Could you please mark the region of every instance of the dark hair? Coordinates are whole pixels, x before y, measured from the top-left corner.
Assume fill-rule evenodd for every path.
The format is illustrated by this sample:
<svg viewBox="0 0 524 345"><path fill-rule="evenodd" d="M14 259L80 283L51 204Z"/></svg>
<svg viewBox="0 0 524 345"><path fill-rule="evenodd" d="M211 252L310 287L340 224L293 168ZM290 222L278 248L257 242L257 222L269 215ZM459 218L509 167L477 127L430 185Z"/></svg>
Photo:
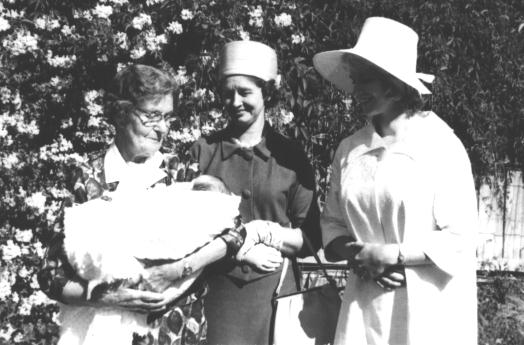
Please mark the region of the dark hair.
<svg viewBox="0 0 524 345"><path fill-rule="evenodd" d="M397 104L402 112L406 112L408 115L412 115L422 109L423 101L419 92L414 88L410 86L388 72L370 62L362 57L345 54L343 57L345 63L353 73L358 73L359 76L366 76L366 79L371 79L380 81L385 88L392 90L395 94L401 96ZM351 73L349 77L351 78Z"/></svg>
<svg viewBox="0 0 524 345"><path fill-rule="evenodd" d="M423 106L423 102L422 97L419 91L395 77L391 75L384 73L385 77L382 81L386 86L393 90L396 94L400 96L399 102L397 102L403 112L405 112L410 116L421 110Z"/></svg>
<svg viewBox="0 0 524 345"><path fill-rule="evenodd" d="M176 85L174 79L167 73L154 67L140 64L134 64L121 69L115 76L106 98L106 114L112 121L117 116L128 112L129 108L145 101L156 100L160 98L173 93L176 89Z"/></svg>
<svg viewBox="0 0 524 345"><path fill-rule="evenodd" d="M261 88L264 99L264 105L266 109L273 108L279 103L280 99L280 95L278 89L274 80L265 81L259 78L255 77L250 77L254 81L257 86Z"/></svg>

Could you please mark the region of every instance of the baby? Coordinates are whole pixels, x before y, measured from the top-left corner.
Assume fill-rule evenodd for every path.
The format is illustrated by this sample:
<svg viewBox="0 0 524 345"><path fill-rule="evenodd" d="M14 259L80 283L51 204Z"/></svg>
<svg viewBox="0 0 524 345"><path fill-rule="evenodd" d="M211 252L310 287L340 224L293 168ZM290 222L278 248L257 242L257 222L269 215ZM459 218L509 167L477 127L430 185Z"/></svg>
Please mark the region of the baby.
<svg viewBox="0 0 524 345"><path fill-rule="evenodd" d="M197 191L213 191L225 194L230 195L232 194L224 182L219 178L209 175L201 175L192 181L192 190Z"/></svg>
<svg viewBox="0 0 524 345"><path fill-rule="evenodd" d="M147 273L142 262L147 262L148 266L182 259L211 241L225 230L236 225L240 197L232 194L221 180L204 174L191 183L176 183L170 186L159 186L146 190L116 191L107 198L94 200L66 209L64 224L64 248L69 262L79 276L88 282L87 299L92 298L93 290L101 286L132 286L139 282L139 287L147 287ZM60 345L123 344L130 345L134 332L143 333L148 331L146 315L109 307L100 308L81 306L61 305L61 328ZM202 271L198 271L173 283L164 293L180 294L188 289Z"/></svg>

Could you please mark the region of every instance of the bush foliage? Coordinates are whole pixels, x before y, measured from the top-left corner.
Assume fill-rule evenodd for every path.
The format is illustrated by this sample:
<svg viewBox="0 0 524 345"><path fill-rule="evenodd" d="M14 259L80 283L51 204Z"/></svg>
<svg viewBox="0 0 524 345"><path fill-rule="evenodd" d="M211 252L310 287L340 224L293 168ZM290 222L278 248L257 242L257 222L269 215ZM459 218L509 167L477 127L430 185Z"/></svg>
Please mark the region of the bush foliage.
<svg viewBox="0 0 524 345"><path fill-rule="evenodd" d="M181 120L170 131L164 150L176 151L182 158L191 143L199 136L223 127L226 122L217 92L216 67L218 50L230 40L248 39L263 41L277 50L282 78L279 105L268 111L268 119L282 132L302 143L315 167L322 198L326 187L330 160L338 142L364 124L350 98L319 77L312 67L311 58L317 51L353 47L365 17L379 15L398 20L415 29L420 34L418 70L436 75L432 96L426 100L426 108L431 108L453 127L469 152L478 181L511 168L524 168L524 110L523 101L524 5L520 0L428 1L287 0L271 1L97 0L4 0L0 4L0 161L0 343L51 344L56 341L56 307L39 292L35 278L48 238L61 227L56 219L60 211L60 200L68 193L64 178L69 166L85 159L85 153L108 146L114 131L103 116L104 89L119 68L130 63L151 64L168 70L179 84L178 114ZM483 332L481 344L494 343L493 333Z"/></svg>

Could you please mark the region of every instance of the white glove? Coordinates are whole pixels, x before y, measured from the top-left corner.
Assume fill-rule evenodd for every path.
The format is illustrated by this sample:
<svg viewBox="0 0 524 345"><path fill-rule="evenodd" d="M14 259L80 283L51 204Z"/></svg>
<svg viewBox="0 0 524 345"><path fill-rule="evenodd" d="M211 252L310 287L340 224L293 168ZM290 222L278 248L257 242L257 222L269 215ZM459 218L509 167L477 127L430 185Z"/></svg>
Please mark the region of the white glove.
<svg viewBox="0 0 524 345"><path fill-rule="evenodd" d="M277 250L281 251L283 245L282 230L282 226L274 222L263 220L254 220L245 224L244 224L247 234L243 245L237 254L236 259L239 261L243 261L247 252L253 248L256 244L264 244Z"/></svg>

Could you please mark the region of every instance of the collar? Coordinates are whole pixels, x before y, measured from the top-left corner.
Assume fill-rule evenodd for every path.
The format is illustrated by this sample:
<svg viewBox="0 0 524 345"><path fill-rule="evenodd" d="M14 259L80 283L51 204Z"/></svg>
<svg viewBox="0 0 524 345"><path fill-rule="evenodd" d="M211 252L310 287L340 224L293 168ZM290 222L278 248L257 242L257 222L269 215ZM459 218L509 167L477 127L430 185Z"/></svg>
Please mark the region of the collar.
<svg viewBox="0 0 524 345"><path fill-rule="evenodd" d="M267 122L266 123L263 130L262 138L259 143L252 147L243 147L235 142L234 138L232 137L229 129L226 129L224 133L224 140L221 141L221 152L222 160L226 160L236 153L242 155L245 159L250 160L252 159L254 152L266 161L271 155L271 151L267 148L267 140L271 138L272 132L273 130Z"/></svg>
<svg viewBox="0 0 524 345"><path fill-rule="evenodd" d="M151 157L147 159L142 163L138 164L131 162L126 162L123 158L115 144L116 143L111 144L104 157L104 172L106 180L106 183L119 182L123 179L128 176L130 171L135 170L137 166L142 170L151 172L153 174L150 178L154 183L166 175L160 168L164 160L163 153L157 152ZM149 177L143 177L148 179Z"/></svg>
<svg viewBox="0 0 524 345"><path fill-rule="evenodd" d="M420 140L424 141L424 137L428 136L428 130L432 130L428 126L428 119L432 119L432 113L428 112L421 112L414 115L410 122L408 131L404 137L399 141L395 141L389 137L381 137L376 131L372 123L368 123L363 129L364 143L365 141L364 149L360 151L359 156L371 153L377 151L382 153L387 150L387 152L392 153L404 154L414 159L420 152L421 147L417 144Z"/></svg>

